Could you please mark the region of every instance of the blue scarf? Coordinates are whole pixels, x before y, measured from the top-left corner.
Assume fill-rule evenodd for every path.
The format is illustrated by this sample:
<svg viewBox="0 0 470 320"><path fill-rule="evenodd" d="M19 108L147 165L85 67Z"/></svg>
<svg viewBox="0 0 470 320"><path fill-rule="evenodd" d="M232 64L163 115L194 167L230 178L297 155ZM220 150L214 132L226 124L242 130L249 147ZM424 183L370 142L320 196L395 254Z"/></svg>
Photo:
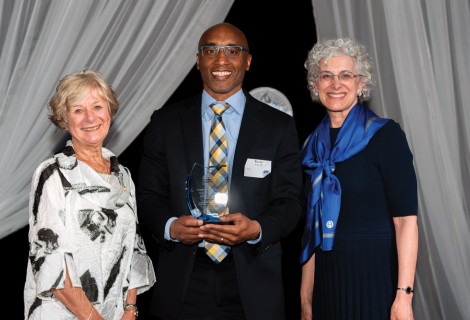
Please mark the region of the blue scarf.
<svg viewBox="0 0 470 320"><path fill-rule="evenodd" d="M306 221L302 242L301 263L306 262L318 246L325 251L332 250L334 241L335 230L339 215L341 202L341 187L338 178L334 175L335 163L348 159L365 148L374 135L389 119L380 118L370 110L357 103L348 114L340 130L336 142L330 151L330 119L327 114L315 131L309 136L307 144L303 150L302 161L303 170L310 176L310 189L308 195Z"/></svg>

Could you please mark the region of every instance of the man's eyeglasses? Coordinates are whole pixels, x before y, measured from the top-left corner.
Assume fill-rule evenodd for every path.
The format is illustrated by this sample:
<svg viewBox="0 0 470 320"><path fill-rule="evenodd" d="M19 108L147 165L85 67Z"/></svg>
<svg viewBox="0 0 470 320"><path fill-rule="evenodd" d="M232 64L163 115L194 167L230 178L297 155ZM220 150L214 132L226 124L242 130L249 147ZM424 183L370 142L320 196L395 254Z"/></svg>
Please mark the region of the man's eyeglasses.
<svg viewBox="0 0 470 320"><path fill-rule="evenodd" d="M221 48L224 52L225 56L229 58L235 58L240 56L243 50L244 51L248 52L250 51L242 46L231 46L233 45L226 46L222 46L204 45L199 48L199 52L205 57L213 58L218 56L220 50Z"/></svg>
<svg viewBox="0 0 470 320"><path fill-rule="evenodd" d="M343 71L336 75L328 71L322 71L315 75L315 79L323 83L327 84L333 82L335 76L338 77L338 80L343 83L349 83L353 81L356 77L358 77L363 76L359 74L355 74L349 71Z"/></svg>

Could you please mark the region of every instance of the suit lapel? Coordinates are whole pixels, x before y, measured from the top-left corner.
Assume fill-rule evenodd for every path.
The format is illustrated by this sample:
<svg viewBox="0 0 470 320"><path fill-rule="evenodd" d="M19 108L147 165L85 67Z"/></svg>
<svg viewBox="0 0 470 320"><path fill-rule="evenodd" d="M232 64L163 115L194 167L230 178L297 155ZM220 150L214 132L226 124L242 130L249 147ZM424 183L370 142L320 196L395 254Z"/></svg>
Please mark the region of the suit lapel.
<svg viewBox="0 0 470 320"><path fill-rule="evenodd" d="M254 99L245 92L247 98L237 143L232 171L232 176L231 187L235 189L243 176L244 176L244 167L248 156L256 141L256 133L259 126L258 112L259 108L258 104L253 102Z"/></svg>
<svg viewBox="0 0 470 320"><path fill-rule="evenodd" d="M195 102L194 104L189 105L185 112L181 113L181 126L183 133L184 144L185 152L187 170L189 171L194 163L198 163L203 164L204 159L203 154L202 129L202 124L200 106L200 100L199 103Z"/></svg>

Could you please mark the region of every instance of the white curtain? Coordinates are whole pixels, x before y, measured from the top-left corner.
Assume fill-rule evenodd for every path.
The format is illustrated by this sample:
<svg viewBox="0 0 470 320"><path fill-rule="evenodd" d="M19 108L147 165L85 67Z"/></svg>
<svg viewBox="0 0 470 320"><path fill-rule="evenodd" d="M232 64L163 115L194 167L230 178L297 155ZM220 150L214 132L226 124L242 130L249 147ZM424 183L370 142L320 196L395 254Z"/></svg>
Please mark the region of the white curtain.
<svg viewBox="0 0 470 320"><path fill-rule="evenodd" d="M184 79L194 65L199 37L207 27L224 20L234 0L8 0L0 0L0 206L0 239L27 225L30 182L35 167L65 143L67 137L63 131L56 129L48 119L47 104L59 79L68 74L89 67L101 72L114 87L122 107L114 119L105 146L118 155L131 143L146 126L153 110L160 108Z"/></svg>
<svg viewBox="0 0 470 320"><path fill-rule="evenodd" d="M470 62L470 5L468 0L415 0L409 1L371 0L344 1L340 0L312 0L318 39L351 36L366 45L376 64L377 87L369 106L382 116L391 117L400 123L406 134L413 153L419 191L419 252L414 300L415 320L442 319L470 319L470 143Z"/></svg>

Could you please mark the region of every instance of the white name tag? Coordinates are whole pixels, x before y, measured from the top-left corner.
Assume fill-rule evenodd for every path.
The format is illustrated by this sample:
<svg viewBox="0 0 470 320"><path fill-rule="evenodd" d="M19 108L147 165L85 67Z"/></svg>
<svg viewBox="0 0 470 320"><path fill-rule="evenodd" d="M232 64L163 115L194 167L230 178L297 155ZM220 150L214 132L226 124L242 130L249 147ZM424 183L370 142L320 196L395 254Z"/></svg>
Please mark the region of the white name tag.
<svg viewBox="0 0 470 320"><path fill-rule="evenodd" d="M269 160L251 159L248 158L246 162L244 170L244 174L246 177L263 178L267 176L271 171L271 161Z"/></svg>

